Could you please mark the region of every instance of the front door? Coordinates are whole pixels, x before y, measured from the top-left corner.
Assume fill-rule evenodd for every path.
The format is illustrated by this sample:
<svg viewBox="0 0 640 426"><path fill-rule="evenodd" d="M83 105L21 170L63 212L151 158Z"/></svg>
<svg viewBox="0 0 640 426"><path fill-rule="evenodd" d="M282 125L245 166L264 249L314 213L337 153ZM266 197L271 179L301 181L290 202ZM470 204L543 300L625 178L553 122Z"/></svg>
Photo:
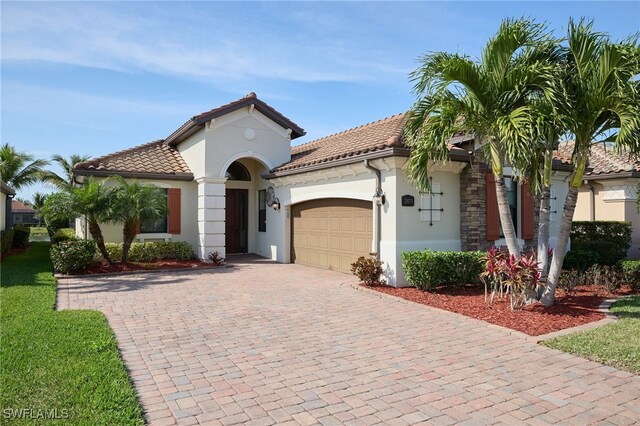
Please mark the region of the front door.
<svg viewBox="0 0 640 426"><path fill-rule="evenodd" d="M248 190L242 189L226 189L225 226L225 245L227 254L240 253L246 253L248 244Z"/></svg>

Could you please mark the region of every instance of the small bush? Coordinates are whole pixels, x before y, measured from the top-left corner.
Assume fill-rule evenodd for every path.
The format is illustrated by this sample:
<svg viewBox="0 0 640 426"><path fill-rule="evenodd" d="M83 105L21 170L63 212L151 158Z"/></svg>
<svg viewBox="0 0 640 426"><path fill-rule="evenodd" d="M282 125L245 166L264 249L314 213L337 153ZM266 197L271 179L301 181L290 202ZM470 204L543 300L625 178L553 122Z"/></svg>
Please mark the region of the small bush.
<svg viewBox="0 0 640 426"><path fill-rule="evenodd" d="M65 274L76 273L85 271L94 259L96 251L96 245L94 241L90 240L67 240L51 246L50 255L55 270Z"/></svg>
<svg viewBox="0 0 640 426"><path fill-rule="evenodd" d="M572 250L595 252L600 257L600 261L596 264L611 266L617 264L616 263L627 256L623 255L621 258L619 249L612 241L600 240L594 240L592 241L581 241L573 243Z"/></svg>
<svg viewBox="0 0 640 426"><path fill-rule="evenodd" d="M566 255L563 264L563 269L568 270L577 270L583 272L593 265L602 263L602 258L598 252L591 251L587 250L579 250L571 249Z"/></svg>
<svg viewBox="0 0 640 426"><path fill-rule="evenodd" d="M572 245L576 246L583 242L590 241L606 241L611 242L615 246L618 253L617 258L624 259L631 244L631 239L632 227L631 222L613 221L575 221L572 223L571 236Z"/></svg>
<svg viewBox="0 0 640 426"><path fill-rule="evenodd" d="M168 259L177 260L188 260L197 258L190 244L186 242L143 242L145 243L134 242L131 246L128 257L128 262L151 262ZM122 259L122 243L104 243L111 258L117 260Z"/></svg>
<svg viewBox="0 0 640 426"><path fill-rule="evenodd" d="M585 281L594 285L604 288L607 292L611 293L619 289L623 283L623 275L621 271L614 266L602 265L594 265L585 272L586 277Z"/></svg>
<svg viewBox="0 0 640 426"><path fill-rule="evenodd" d="M558 283L558 287L562 290L569 295L573 295L577 286L583 285L584 275L580 272L576 270L563 270L559 278Z"/></svg>
<svg viewBox="0 0 640 426"><path fill-rule="evenodd" d="M628 284L636 291L640 290L640 260L624 260L620 262L620 267L623 273L625 282Z"/></svg>
<svg viewBox="0 0 640 426"><path fill-rule="evenodd" d="M447 285L461 285L479 282L479 276L484 271L483 252L438 252L427 249L422 251L408 251L402 253L402 267L408 282L422 290L431 290L438 286Z"/></svg>
<svg viewBox="0 0 640 426"><path fill-rule="evenodd" d="M13 242L14 235L14 231L10 229L11 230L4 230L0 232L1 245L0 250L0 254L4 255L6 253L11 249Z"/></svg>
<svg viewBox="0 0 640 426"><path fill-rule="evenodd" d="M218 251L214 251L214 252L209 253L208 258L213 264L218 266L223 265L225 260Z"/></svg>
<svg viewBox="0 0 640 426"><path fill-rule="evenodd" d="M23 248L28 246L30 233L30 227L23 225L16 225L12 228L13 230L13 235L12 248Z"/></svg>
<svg viewBox="0 0 640 426"><path fill-rule="evenodd" d="M75 234L75 230L74 230L70 228L63 228L56 231L51 239L51 240L53 244L57 244L63 241L73 240L77 239Z"/></svg>
<svg viewBox="0 0 640 426"><path fill-rule="evenodd" d="M380 277L382 274L382 263L380 260L373 257L366 258L362 255L355 262L351 264L351 272L367 285L370 286L380 282Z"/></svg>

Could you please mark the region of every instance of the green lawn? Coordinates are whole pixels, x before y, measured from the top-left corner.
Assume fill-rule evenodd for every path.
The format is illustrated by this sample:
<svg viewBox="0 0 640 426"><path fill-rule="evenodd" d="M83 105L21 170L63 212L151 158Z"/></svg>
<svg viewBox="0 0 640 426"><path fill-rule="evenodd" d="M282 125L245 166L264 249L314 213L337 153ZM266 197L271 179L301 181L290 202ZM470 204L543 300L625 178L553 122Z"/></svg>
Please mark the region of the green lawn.
<svg viewBox="0 0 640 426"><path fill-rule="evenodd" d="M640 373L640 295L616 302L610 310L621 318L618 322L600 327L587 331L556 338L543 342L545 345L608 365L635 373Z"/></svg>
<svg viewBox="0 0 640 426"><path fill-rule="evenodd" d="M48 255L49 244L45 243L34 243L26 253L6 258L1 265L0 315L0 419L3 424L20 409L31 410L22 412L22 424L34 424L34 417L52 415L67 419L57 420L57 424L128 425L143 424L142 412L120 356L113 333L104 315L97 311L54 311L56 285ZM48 423L40 418L37 423Z"/></svg>

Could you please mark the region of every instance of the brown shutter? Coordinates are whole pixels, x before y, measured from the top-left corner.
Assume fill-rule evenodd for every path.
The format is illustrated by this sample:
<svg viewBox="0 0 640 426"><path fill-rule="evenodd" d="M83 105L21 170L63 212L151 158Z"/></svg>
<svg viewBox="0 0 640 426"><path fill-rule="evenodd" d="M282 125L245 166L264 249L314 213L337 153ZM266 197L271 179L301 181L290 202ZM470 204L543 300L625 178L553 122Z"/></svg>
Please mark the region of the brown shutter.
<svg viewBox="0 0 640 426"><path fill-rule="evenodd" d="M532 240L535 234L534 223L534 197L530 192L527 184L523 183L521 186L521 223L522 239L527 240Z"/></svg>
<svg viewBox="0 0 640 426"><path fill-rule="evenodd" d="M181 234L181 190L178 188L169 188L168 191L168 234Z"/></svg>
<svg viewBox="0 0 640 426"><path fill-rule="evenodd" d="M486 241L494 241L500 238L499 214L495 183L495 179L492 173L485 173L485 187L486 209Z"/></svg>

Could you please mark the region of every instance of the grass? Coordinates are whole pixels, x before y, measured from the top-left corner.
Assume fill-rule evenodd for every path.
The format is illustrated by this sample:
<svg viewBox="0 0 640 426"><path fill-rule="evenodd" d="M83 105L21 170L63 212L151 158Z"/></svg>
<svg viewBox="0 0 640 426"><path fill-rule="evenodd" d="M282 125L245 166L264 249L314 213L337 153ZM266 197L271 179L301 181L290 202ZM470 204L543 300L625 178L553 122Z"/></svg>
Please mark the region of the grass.
<svg viewBox="0 0 640 426"><path fill-rule="evenodd" d="M120 356L113 333L104 315L97 311L54 311L56 284L48 254L49 245L45 243L33 243L30 249L24 253L6 258L1 265L0 310L0 406L3 423L10 418L19 424L33 424L36 416L56 415L64 420L50 420L43 423L110 425L143 425L142 411ZM18 415L19 419L13 419L19 409L31 410ZM41 416L38 422L44 422Z"/></svg>
<svg viewBox="0 0 640 426"><path fill-rule="evenodd" d="M621 318L618 322L586 331L552 339L544 342L545 345L608 365L635 373L640 373L640 295L617 301L610 310Z"/></svg>

